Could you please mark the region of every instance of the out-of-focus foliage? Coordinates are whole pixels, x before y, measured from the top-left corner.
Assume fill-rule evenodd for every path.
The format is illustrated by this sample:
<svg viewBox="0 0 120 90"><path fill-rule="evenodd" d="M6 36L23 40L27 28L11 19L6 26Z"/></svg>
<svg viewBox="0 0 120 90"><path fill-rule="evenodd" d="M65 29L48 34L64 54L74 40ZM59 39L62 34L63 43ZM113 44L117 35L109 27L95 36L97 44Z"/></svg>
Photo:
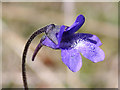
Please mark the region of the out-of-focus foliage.
<svg viewBox="0 0 120 90"><path fill-rule="evenodd" d="M75 73L71 72L63 63L61 60L61 55L60 50L54 50L47 47L43 47L38 54L34 62L31 61L31 57L36 46L39 42L41 37L43 34L39 35L32 43L28 52L27 59L27 69L28 85L33 88L35 87L40 88L44 87L45 88L64 87L83 88L117 88L118 86L118 30L118 7L117 3L90 3L74 2L74 18L76 18L78 14L83 14L86 18L85 24L82 27L78 32L81 32L94 34L98 36L103 44L101 47L102 49L105 53L105 60L101 62L97 63L93 63L89 60L83 57L82 56L83 65L80 71L79 71ZM2 32L3 32L2 43L3 52L2 53L2 87L5 88L23 87L22 81L21 66L21 60L22 54L24 47L25 44L30 35L36 30L45 26L46 25L53 23L58 25L62 25L64 22L64 3L62 2L40 2L32 3L28 2L20 3L22 2L14 3L16 2L12 2L10 3L2 3L2 23L3 27Z"/></svg>

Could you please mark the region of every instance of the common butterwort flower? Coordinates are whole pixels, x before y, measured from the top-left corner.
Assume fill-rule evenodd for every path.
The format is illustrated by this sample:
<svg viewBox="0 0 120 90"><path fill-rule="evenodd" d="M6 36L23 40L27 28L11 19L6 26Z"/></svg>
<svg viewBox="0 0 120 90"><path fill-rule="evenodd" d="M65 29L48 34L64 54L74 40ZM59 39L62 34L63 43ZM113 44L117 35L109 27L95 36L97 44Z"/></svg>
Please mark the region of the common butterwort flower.
<svg viewBox="0 0 120 90"><path fill-rule="evenodd" d="M82 67L82 59L80 53L85 57L95 63L100 62L98 61L103 61L105 57L103 50L98 47L102 45L102 44L99 38L95 35L94 35L87 33L74 33L84 24L85 20L85 17L83 15L79 15L76 19L74 23L70 26L60 25L62 26L51 24L46 26L40 29L33 33L26 43L25 48L23 53L22 62L22 67L23 73L22 71L23 77L24 86L27 88L26 74L25 71L25 60L28 48L32 40L39 34L44 32L45 34L41 39L39 44L37 46L33 54L32 59L34 62L35 57L42 46L47 46L54 49L61 49L61 55L63 63L68 67L71 71L76 72Z"/></svg>
<svg viewBox="0 0 120 90"><path fill-rule="evenodd" d="M35 56L42 45L47 46L54 49L61 49L61 55L63 63L68 67L71 71L76 72L81 68L82 64L82 59L80 53L85 57L95 63L100 62L98 61L103 61L105 56L103 51L98 47L102 45L102 44L98 37L94 35L86 33L74 33L84 24L85 20L85 17L83 15L79 15L76 19L74 23L69 27L69 26L62 25L62 26L53 25L53 27L52 29L48 29L51 28L51 25L49 26L45 32L47 34L41 40L36 49L34 52L32 60L34 60Z"/></svg>

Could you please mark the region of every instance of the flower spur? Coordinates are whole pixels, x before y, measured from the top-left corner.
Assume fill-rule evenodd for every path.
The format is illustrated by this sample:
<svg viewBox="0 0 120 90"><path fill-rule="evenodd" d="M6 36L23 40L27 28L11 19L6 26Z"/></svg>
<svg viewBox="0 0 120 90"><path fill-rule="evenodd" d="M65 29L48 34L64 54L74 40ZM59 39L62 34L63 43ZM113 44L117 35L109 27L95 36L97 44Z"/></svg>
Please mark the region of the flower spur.
<svg viewBox="0 0 120 90"><path fill-rule="evenodd" d="M25 65L25 60L28 48L32 40L39 34L44 32L45 34L41 39L39 44L37 46L34 52L32 57L32 61L34 61L35 57L42 46L46 46L55 49L61 49L61 55L63 63L73 72L77 72L82 66L82 59L80 53L86 58L90 60L95 63L100 62L98 61L103 61L105 57L103 50L98 47L102 45L102 44L99 38L95 35L90 34L86 33L74 33L84 24L85 20L85 17L83 15L79 15L76 19L74 23L69 27L69 26L62 25L62 26L51 24L46 26L32 34L30 38L29 38L27 42L23 53L23 59L22 57L23 64L22 62L23 68L22 66L23 72L23 76L24 85L26 88L27 86L25 78L26 78L25 68L24 63Z"/></svg>

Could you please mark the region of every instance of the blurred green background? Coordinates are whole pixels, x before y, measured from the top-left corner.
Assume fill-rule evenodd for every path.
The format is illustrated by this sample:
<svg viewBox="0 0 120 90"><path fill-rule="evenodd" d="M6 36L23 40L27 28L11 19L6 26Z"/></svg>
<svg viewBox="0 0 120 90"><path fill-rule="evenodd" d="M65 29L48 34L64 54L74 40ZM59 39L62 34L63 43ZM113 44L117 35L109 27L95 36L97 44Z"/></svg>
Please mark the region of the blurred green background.
<svg viewBox="0 0 120 90"><path fill-rule="evenodd" d="M83 14L86 19L85 23L78 32L94 34L98 36L103 44L101 48L105 53L105 60L101 62L94 63L87 59L82 56L82 60L83 64L81 70L74 73L69 70L66 65L64 65L61 59L61 51L52 49L47 47L43 47L39 52L34 62L31 61L32 54L36 46L39 42L42 34L35 38L30 47L27 56L27 71L28 83L29 87L34 88L90 88L118 88L118 4L114 2L110 3L106 2L102 3L88 2L82 3L84 2L73 2L69 3L59 2L23 2L25 3L19 2L3 2L2 5L2 28L3 26L2 33L2 88L22 88L23 86L22 80L21 65L21 59L24 46L27 40L32 33L38 29L52 23L59 25L71 25L74 21L78 14Z"/></svg>

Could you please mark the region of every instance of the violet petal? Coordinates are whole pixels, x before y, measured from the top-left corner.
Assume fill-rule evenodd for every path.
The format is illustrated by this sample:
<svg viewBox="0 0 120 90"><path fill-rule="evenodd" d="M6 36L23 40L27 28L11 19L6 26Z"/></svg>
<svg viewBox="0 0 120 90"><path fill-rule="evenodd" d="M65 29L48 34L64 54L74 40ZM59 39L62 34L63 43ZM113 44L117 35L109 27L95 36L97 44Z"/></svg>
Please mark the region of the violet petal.
<svg viewBox="0 0 120 90"><path fill-rule="evenodd" d="M79 15L76 19L74 23L64 32L67 33L71 34L77 31L78 29L79 31L79 28L83 25L85 21L85 17L83 15Z"/></svg>
<svg viewBox="0 0 120 90"><path fill-rule="evenodd" d="M44 41L42 43L43 45L54 49L57 49L57 45L46 36Z"/></svg>
<svg viewBox="0 0 120 90"><path fill-rule="evenodd" d="M67 66L71 71L76 72L79 70L80 70L80 69L82 66L82 60L79 52L77 51L79 50L73 49L68 50L66 49L61 49L61 54L63 63L66 65L67 65Z"/></svg>
<svg viewBox="0 0 120 90"><path fill-rule="evenodd" d="M102 44L100 40L97 36L91 34L85 33L75 33L77 34L68 35L67 37L63 35L60 45L60 48L65 49L72 48L76 47L76 45L83 43L82 42L83 41L91 43L96 45L97 46L103 45ZM81 43L80 43L80 42L81 42Z"/></svg>
<svg viewBox="0 0 120 90"><path fill-rule="evenodd" d="M83 56L95 63L100 62L98 61L103 61L105 57L105 55L102 49L101 49L97 46L94 44L87 41L83 41L85 40L82 41L81 40L75 48L79 50L79 52L81 52Z"/></svg>
<svg viewBox="0 0 120 90"><path fill-rule="evenodd" d="M65 29L65 27L66 26L62 25L58 34L58 45L59 47L62 37L63 33Z"/></svg>
<svg viewBox="0 0 120 90"><path fill-rule="evenodd" d="M96 46L101 46L102 44L99 38L95 35L87 33L79 33L79 38L82 40L88 41L92 43L96 44Z"/></svg>

